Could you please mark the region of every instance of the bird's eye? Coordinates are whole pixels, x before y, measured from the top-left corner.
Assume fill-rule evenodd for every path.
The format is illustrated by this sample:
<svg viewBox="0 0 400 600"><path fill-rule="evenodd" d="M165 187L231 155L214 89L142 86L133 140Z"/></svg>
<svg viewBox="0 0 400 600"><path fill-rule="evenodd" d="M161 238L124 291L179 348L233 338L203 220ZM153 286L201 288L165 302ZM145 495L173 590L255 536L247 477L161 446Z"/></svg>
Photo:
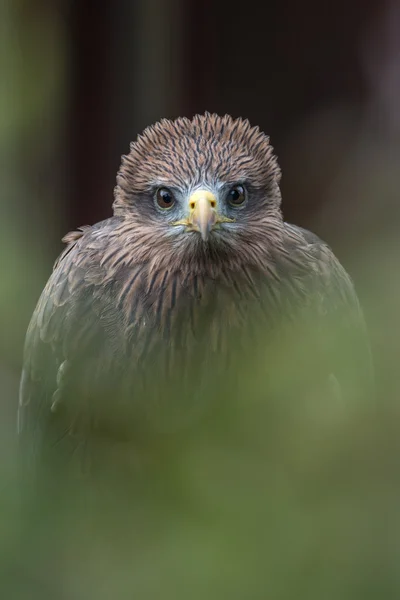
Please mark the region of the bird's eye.
<svg viewBox="0 0 400 600"><path fill-rule="evenodd" d="M158 206L162 209L171 209L175 202L175 199L172 193L166 188L160 188L159 190L158 188L156 195L156 199Z"/></svg>
<svg viewBox="0 0 400 600"><path fill-rule="evenodd" d="M243 204L245 200L245 190L243 186L239 185L238 185L234 187L228 192L227 199L230 205L234 207L237 207Z"/></svg>

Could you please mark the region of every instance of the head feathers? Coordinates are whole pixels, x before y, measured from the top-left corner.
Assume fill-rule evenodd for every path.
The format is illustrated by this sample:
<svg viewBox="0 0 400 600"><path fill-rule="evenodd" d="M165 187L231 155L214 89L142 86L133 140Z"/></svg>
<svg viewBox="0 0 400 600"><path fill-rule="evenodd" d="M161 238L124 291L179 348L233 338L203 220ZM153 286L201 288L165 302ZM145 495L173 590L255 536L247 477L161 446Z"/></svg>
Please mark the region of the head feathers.
<svg viewBox="0 0 400 600"><path fill-rule="evenodd" d="M249 180L254 187L276 194L280 177L280 170L268 137L257 127L252 127L248 121L241 118L235 119L228 115L221 117L215 114L206 113L189 119L185 117L170 120L164 119L145 129L131 145L129 154L122 157L122 163L117 176L117 184L115 191L114 213L119 214L133 204L136 196L146 192L156 185L174 185L187 190L203 181L216 182L220 181L234 183L238 181Z"/></svg>

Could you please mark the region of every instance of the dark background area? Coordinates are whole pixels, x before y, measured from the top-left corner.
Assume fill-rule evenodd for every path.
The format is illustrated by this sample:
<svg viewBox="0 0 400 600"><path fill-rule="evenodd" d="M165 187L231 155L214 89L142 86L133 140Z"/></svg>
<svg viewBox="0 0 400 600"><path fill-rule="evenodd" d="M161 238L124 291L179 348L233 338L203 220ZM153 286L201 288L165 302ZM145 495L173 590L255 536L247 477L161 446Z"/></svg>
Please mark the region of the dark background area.
<svg viewBox="0 0 400 600"><path fill-rule="evenodd" d="M139 2L121 1L117 3L86 0L68 3L63 9L68 45L70 94L65 116L69 134L66 153L70 166L69 180L74 184L65 200L69 207L71 227L81 222L97 220L109 213L112 188L121 153L126 152L130 141L147 125L162 117L173 117L207 111L247 117L269 134L279 156L284 175L283 184L285 214L290 219L307 223L314 211L326 201L324 195L362 121L372 94L366 74L367 57L363 55L363 46L368 40L369 29L383 17L387 8L383 2L343 1L327 4L309 0L302 2L280 0L262 3L250 0L244 6L221 0L217 2L205 1L154 0ZM329 131L319 137L317 153L326 157L323 174L316 167L310 182L304 182L298 163L308 162L302 150L313 133L310 129L322 111L345 112L351 127L350 131ZM291 143L299 134L302 138L296 162L291 152ZM343 148L337 138L344 135Z"/></svg>

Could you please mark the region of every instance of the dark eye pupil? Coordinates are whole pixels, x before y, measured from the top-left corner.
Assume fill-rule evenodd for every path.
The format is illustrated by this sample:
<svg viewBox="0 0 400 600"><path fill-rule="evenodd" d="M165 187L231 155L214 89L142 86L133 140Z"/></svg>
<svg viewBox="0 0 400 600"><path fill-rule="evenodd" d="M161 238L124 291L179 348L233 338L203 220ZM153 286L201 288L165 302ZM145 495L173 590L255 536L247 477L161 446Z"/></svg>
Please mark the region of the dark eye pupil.
<svg viewBox="0 0 400 600"><path fill-rule="evenodd" d="M172 198L170 194L168 192L164 191L161 194L162 199L165 204L168 204L172 202Z"/></svg>
<svg viewBox="0 0 400 600"><path fill-rule="evenodd" d="M173 195L168 189L162 188L157 191L156 199L158 204L160 208L171 208L174 204L175 200Z"/></svg>
<svg viewBox="0 0 400 600"><path fill-rule="evenodd" d="M239 187L232 188L229 193L229 202L234 205L239 205L243 203L245 199L244 190L241 186L237 186Z"/></svg>

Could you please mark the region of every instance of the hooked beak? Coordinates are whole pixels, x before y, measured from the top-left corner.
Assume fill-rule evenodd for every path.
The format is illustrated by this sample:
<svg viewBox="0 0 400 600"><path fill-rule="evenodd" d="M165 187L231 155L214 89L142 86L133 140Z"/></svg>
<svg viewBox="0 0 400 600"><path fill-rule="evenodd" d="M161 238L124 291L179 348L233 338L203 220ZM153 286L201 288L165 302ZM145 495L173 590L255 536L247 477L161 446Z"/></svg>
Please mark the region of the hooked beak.
<svg viewBox="0 0 400 600"><path fill-rule="evenodd" d="M190 214L188 220L192 228L200 232L203 241L207 241L210 232L218 220L216 211L217 201L215 196L210 191L204 190L198 190L191 195L189 199L189 206Z"/></svg>
<svg viewBox="0 0 400 600"><path fill-rule="evenodd" d="M189 213L187 218L171 223L175 226L184 226L188 229L200 232L203 241L207 241L210 233L213 229L218 228L220 223L232 223L236 220L226 216L217 211L217 201L215 195L211 192L207 190L198 190L190 196L188 203Z"/></svg>

